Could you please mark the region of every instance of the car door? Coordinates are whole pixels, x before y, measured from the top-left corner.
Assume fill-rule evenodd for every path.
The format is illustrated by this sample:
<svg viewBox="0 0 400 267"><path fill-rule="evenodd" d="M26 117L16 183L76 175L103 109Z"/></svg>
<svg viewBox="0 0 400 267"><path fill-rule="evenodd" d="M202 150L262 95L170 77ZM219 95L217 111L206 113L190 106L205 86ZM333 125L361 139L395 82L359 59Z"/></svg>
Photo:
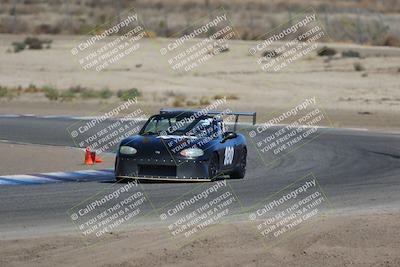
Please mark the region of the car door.
<svg viewBox="0 0 400 267"><path fill-rule="evenodd" d="M237 141L236 138L230 139L228 139L223 142L222 143L223 137L224 132L225 134L225 129L223 125L222 121L214 121L213 128L214 126L214 131L218 131L219 133L218 138L216 138L217 143L213 150L218 153L219 163L219 168L221 172L230 170L234 167L235 163L236 156L235 155L237 151L236 145Z"/></svg>
<svg viewBox="0 0 400 267"><path fill-rule="evenodd" d="M237 150L237 138L232 138L234 139L229 139L227 140L223 143L221 143L220 154L221 155L220 160L221 171L227 170L231 170L234 167L237 156L238 151Z"/></svg>

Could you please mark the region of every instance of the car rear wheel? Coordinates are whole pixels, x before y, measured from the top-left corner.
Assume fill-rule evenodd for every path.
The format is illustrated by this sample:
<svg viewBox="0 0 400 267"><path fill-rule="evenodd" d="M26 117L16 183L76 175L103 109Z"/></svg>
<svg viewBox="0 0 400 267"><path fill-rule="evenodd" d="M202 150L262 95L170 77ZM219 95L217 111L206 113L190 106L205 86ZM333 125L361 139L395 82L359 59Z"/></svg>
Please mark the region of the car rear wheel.
<svg viewBox="0 0 400 267"><path fill-rule="evenodd" d="M242 151L238 165L235 169L230 175L230 178L233 179L240 179L244 178L246 172L246 168L247 152L246 148Z"/></svg>
<svg viewBox="0 0 400 267"><path fill-rule="evenodd" d="M209 168L208 174L209 172L209 178L211 179L215 179L218 173L218 168L219 164L218 155L215 153L213 153L210 159L209 166L208 170Z"/></svg>

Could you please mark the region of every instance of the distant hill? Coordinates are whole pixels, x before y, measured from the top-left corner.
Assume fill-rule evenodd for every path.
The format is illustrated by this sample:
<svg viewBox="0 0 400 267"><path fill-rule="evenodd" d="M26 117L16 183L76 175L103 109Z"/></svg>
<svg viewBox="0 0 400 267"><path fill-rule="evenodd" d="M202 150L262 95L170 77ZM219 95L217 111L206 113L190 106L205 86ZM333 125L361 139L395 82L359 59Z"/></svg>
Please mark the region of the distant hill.
<svg viewBox="0 0 400 267"><path fill-rule="evenodd" d="M129 0L2 0L0 6L0 33L49 34L85 34L89 32L96 26L111 20L130 8L135 7L151 36L169 37L191 25L197 18L206 17L212 17L218 7L223 6L231 18L233 25L239 34L240 39L248 40L257 39L263 34L273 28L287 21L301 11L311 7L316 11L321 21L332 40L377 45L400 46L400 7L399 0L335 0L331 1L313 0L277 0L273 1L255 0Z"/></svg>

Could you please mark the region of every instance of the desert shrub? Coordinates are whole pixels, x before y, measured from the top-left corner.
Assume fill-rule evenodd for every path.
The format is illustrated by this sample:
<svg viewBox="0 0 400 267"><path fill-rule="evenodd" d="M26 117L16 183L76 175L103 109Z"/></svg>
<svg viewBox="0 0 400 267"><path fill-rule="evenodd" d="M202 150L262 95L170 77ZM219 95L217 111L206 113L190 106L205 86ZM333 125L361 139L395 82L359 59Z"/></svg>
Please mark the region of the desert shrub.
<svg viewBox="0 0 400 267"><path fill-rule="evenodd" d="M389 29L388 25L378 16L374 17L371 13L364 17L361 13L355 17L347 15L339 15L330 17L329 24L329 36L333 39L337 41L354 42L362 44L382 45L384 38L387 34Z"/></svg>
<svg viewBox="0 0 400 267"><path fill-rule="evenodd" d="M81 25L80 23L78 30L77 29L77 34L81 34L85 35L89 33L93 30L93 25L84 23L82 23Z"/></svg>
<svg viewBox="0 0 400 267"><path fill-rule="evenodd" d="M92 89L87 89L83 90L80 94L80 96L84 99L88 99L95 98L99 97L99 92Z"/></svg>
<svg viewBox="0 0 400 267"><path fill-rule="evenodd" d="M69 90L66 90L60 93L60 97L62 101L72 101L75 97L75 93L73 91Z"/></svg>
<svg viewBox="0 0 400 267"><path fill-rule="evenodd" d="M186 106L191 106L192 107L197 105L197 102L191 100L187 100L189 101L186 101Z"/></svg>
<svg viewBox="0 0 400 267"><path fill-rule="evenodd" d="M213 99L216 100L225 98L224 97L224 95L218 94L216 95L214 95Z"/></svg>
<svg viewBox="0 0 400 267"><path fill-rule="evenodd" d="M44 86L43 89L44 92L46 97L50 100L53 101L57 100L59 97L59 93L57 89L51 86Z"/></svg>
<svg viewBox="0 0 400 267"><path fill-rule="evenodd" d="M29 84L28 87L27 86L24 90L24 93L35 93L42 92L43 90L42 88L38 88L37 86L33 84Z"/></svg>
<svg viewBox="0 0 400 267"><path fill-rule="evenodd" d="M226 96L226 99L229 100L237 100L240 98L238 96L233 94L230 94Z"/></svg>
<svg viewBox="0 0 400 267"><path fill-rule="evenodd" d="M275 58L279 56L281 54L279 53L274 50L267 50L263 52L262 55L263 57L268 58Z"/></svg>
<svg viewBox="0 0 400 267"><path fill-rule="evenodd" d="M325 46L323 47L317 51L318 56L333 56L337 54L337 51L336 50L332 48L327 48L329 47Z"/></svg>
<svg viewBox="0 0 400 267"><path fill-rule="evenodd" d="M354 57L358 58L360 57L360 53L356 51L351 50L347 50L342 52L342 57L351 57L355 58Z"/></svg>
<svg viewBox="0 0 400 267"><path fill-rule="evenodd" d="M79 85L75 86L73 86L68 89L69 90L74 93L81 93L88 89Z"/></svg>
<svg viewBox="0 0 400 267"><path fill-rule="evenodd" d="M52 40L48 39L41 39L34 37L28 37L22 42L13 42L12 45L14 48L14 52L16 53L22 51L27 47L30 49L35 49L39 50L45 48L50 48L50 46L52 42Z"/></svg>
<svg viewBox="0 0 400 267"><path fill-rule="evenodd" d="M146 33L145 37L146 36L148 38L156 38L157 37L157 33L155 31L147 30Z"/></svg>
<svg viewBox="0 0 400 267"><path fill-rule="evenodd" d="M225 99L229 100L238 100L239 98L238 96L234 94L231 94L225 95L218 94L214 96L213 99L216 100L227 98Z"/></svg>
<svg viewBox="0 0 400 267"><path fill-rule="evenodd" d="M357 71L364 71L365 69L365 67L359 62L357 62L353 64L354 70Z"/></svg>
<svg viewBox="0 0 400 267"><path fill-rule="evenodd" d="M199 101L199 104L202 105L209 105L210 103L209 99L206 97L201 97Z"/></svg>
<svg viewBox="0 0 400 267"><path fill-rule="evenodd" d="M8 89L6 87L0 86L0 98L6 97L8 94Z"/></svg>
<svg viewBox="0 0 400 267"><path fill-rule="evenodd" d="M52 43L52 40L48 39L41 39L34 37L27 37L24 42L29 48L30 49L43 49L43 47L48 48L50 48L50 44Z"/></svg>
<svg viewBox="0 0 400 267"><path fill-rule="evenodd" d="M18 20L18 23L15 23L15 20L13 16L5 16L7 17L2 16L1 18L0 16L0 31L3 33L14 33L12 34L21 33L25 33L29 31L30 27L29 22L26 21L21 19ZM5 1L2 1L0 7L5 5L2 4Z"/></svg>
<svg viewBox="0 0 400 267"><path fill-rule="evenodd" d="M13 42L12 45L14 49L14 53L17 53L24 50L26 48L26 44L23 42Z"/></svg>
<svg viewBox="0 0 400 267"><path fill-rule="evenodd" d="M41 40L35 37L27 37L24 42L25 42L25 43L29 48L30 49L42 49L43 47L43 43L40 41Z"/></svg>
<svg viewBox="0 0 400 267"><path fill-rule="evenodd" d="M175 98L172 104L174 108L175 107L182 107L184 106L184 102L183 100L179 98Z"/></svg>
<svg viewBox="0 0 400 267"><path fill-rule="evenodd" d="M56 34L60 33L59 27L56 26L58 26L57 24L55 25L47 23L42 23L34 27L33 32L36 34Z"/></svg>
<svg viewBox="0 0 400 267"><path fill-rule="evenodd" d="M248 31L244 30L238 30L236 27L236 31L238 34L240 39L243 40L248 40L250 39L250 35Z"/></svg>
<svg viewBox="0 0 400 267"><path fill-rule="evenodd" d="M250 27L235 27L235 32L239 33L238 34L238 38L242 40L260 40L260 36L264 34L264 32L261 28L254 25ZM276 27L271 27L274 28Z"/></svg>
<svg viewBox="0 0 400 267"><path fill-rule="evenodd" d="M110 98L113 94L108 88L105 88L99 91L92 89L80 86L81 85L76 85L78 86L72 86L67 90L75 94L79 94L82 99L88 99L99 98L106 99Z"/></svg>
<svg viewBox="0 0 400 267"><path fill-rule="evenodd" d="M168 90L163 93L165 97L169 97L167 98L173 97L177 97L175 96L180 95L172 90Z"/></svg>
<svg viewBox="0 0 400 267"><path fill-rule="evenodd" d="M183 107L185 104L186 100L186 96L184 94L180 93L181 94L176 94L173 101L173 106L176 107Z"/></svg>
<svg viewBox="0 0 400 267"><path fill-rule="evenodd" d="M226 45L216 45L214 48L214 53L222 53L229 52L230 50L228 46Z"/></svg>
<svg viewBox="0 0 400 267"><path fill-rule="evenodd" d="M18 87L11 89L9 89L9 93L12 93L10 92L17 94L18 96L22 94L23 93L23 89L22 86L19 85Z"/></svg>
<svg viewBox="0 0 400 267"><path fill-rule="evenodd" d="M113 93L112 91L107 88L103 88L99 93L100 98L104 99L108 99L108 98L112 97Z"/></svg>
<svg viewBox="0 0 400 267"><path fill-rule="evenodd" d="M140 91L136 88L131 88L133 89L124 90L120 90L117 92L117 96L122 100L124 101L128 101L130 99L134 99L132 98L139 97L141 95Z"/></svg>
<svg viewBox="0 0 400 267"><path fill-rule="evenodd" d="M386 36L384 41L383 44L385 46L400 47L400 39L396 36L390 34Z"/></svg>

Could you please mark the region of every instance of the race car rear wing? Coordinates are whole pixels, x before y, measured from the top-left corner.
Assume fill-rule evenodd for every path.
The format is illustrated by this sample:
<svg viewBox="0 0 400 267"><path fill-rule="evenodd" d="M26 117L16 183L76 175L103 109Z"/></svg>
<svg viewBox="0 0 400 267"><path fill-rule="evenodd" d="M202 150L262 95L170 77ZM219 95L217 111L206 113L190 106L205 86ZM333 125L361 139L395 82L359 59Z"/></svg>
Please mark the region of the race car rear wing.
<svg viewBox="0 0 400 267"><path fill-rule="evenodd" d="M221 114L231 116L235 116L234 131L236 131L236 127L238 122L239 116L251 116L252 118L252 124L255 125L256 123L256 112L234 112L214 111L207 111L207 114L214 115L219 115ZM168 108L170 109L162 109L160 110L160 114L173 113L189 113L204 112L204 110L198 109L185 110Z"/></svg>

